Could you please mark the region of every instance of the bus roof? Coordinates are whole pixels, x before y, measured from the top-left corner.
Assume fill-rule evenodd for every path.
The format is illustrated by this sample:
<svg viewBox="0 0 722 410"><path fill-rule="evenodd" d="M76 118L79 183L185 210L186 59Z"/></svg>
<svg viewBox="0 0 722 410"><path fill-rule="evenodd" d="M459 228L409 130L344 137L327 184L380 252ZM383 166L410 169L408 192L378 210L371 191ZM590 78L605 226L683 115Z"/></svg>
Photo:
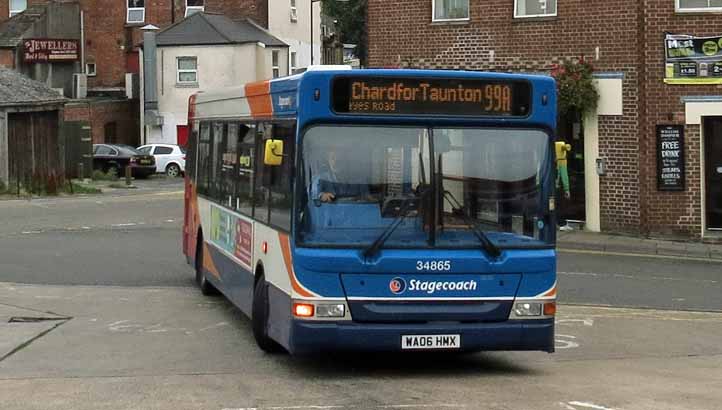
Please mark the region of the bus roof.
<svg viewBox="0 0 722 410"><path fill-rule="evenodd" d="M240 86L199 92L191 98L193 117L197 119L266 119L295 117L299 112L298 98L312 98L318 102L324 102L325 111L316 110L315 115L333 115L331 108L331 79L341 76L350 76L356 78L387 78L391 79L395 77L425 79L485 80L492 81L527 81L533 84L534 93L545 93L545 106L556 107L556 88L554 80L550 76L534 74L519 74L469 71L402 69L373 69L349 70L342 66L329 66L320 68L312 67L303 73L290 76L250 83ZM554 112L553 119L539 121L540 118L551 117L547 111L544 116L525 119L547 123L557 120ZM309 116L314 109L307 109Z"/></svg>

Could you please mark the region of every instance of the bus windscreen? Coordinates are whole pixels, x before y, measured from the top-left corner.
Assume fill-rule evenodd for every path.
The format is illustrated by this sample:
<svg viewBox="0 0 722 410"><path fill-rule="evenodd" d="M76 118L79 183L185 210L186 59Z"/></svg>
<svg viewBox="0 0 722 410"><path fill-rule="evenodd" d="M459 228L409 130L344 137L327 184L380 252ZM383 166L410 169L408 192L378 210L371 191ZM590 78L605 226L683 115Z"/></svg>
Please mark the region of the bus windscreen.
<svg viewBox="0 0 722 410"><path fill-rule="evenodd" d="M336 114L387 115L430 115L528 117L531 106L531 85L526 81L515 80L479 79L403 78L399 77L344 77L334 78L332 105Z"/></svg>

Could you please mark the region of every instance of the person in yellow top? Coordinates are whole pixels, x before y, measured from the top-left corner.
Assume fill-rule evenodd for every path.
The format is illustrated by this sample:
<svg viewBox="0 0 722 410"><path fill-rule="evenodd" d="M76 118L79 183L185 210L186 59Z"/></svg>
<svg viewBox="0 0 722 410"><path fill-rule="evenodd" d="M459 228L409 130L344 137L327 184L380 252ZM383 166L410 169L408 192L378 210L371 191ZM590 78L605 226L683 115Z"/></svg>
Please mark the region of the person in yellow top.
<svg viewBox="0 0 722 410"><path fill-rule="evenodd" d="M567 153L571 151L572 147L564 141L555 141L555 147L557 170L556 186L559 188L561 180L565 198L570 199L570 188L567 164Z"/></svg>

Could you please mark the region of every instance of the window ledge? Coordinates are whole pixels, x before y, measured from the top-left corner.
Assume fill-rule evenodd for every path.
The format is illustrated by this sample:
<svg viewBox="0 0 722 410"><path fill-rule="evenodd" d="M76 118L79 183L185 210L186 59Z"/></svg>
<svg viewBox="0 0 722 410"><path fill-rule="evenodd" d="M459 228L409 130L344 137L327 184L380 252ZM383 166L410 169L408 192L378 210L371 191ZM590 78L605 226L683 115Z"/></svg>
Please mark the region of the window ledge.
<svg viewBox="0 0 722 410"><path fill-rule="evenodd" d="M558 15L550 15L548 16L529 16L531 17L515 16L513 19L513 23L539 22L549 22L558 20Z"/></svg>
<svg viewBox="0 0 722 410"><path fill-rule="evenodd" d="M176 83L175 86L177 88L199 88L199 83L195 82L196 83Z"/></svg>
<svg viewBox="0 0 722 410"><path fill-rule="evenodd" d="M722 15L722 9L717 9L713 10L698 10L684 11L676 10L674 13L675 16L683 17L690 16L701 16L718 15Z"/></svg>
<svg viewBox="0 0 722 410"><path fill-rule="evenodd" d="M137 28L145 26L147 24L144 22L126 22L125 27L126 28Z"/></svg>
<svg viewBox="0 0 722 410"><path fill-rule="evenodd" d="M465 18L463 19L432 19L431 24L432 26L455 25L465 25L470 23L471 19L469 18Z"/></svg>

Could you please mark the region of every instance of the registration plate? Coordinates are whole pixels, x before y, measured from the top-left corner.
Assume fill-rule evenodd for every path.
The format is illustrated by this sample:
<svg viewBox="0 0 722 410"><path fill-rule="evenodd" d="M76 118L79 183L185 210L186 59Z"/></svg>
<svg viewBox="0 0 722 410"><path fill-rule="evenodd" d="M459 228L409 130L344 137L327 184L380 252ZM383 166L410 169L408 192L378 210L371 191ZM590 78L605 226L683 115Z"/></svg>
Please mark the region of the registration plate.
<svg viewBox="0 0 722 410"><path fill-rule="evenodd" d="M142 159L144 160L140 160L140 164L146 165L151 163L151 161L150 160Z"/></svg>
<svg viewBox="0 0 722 410"><path fill-rule="evenodd" d="M401 340L401 349L460 349L460 334L448 334L446 335L402 335Z"/></svg>

